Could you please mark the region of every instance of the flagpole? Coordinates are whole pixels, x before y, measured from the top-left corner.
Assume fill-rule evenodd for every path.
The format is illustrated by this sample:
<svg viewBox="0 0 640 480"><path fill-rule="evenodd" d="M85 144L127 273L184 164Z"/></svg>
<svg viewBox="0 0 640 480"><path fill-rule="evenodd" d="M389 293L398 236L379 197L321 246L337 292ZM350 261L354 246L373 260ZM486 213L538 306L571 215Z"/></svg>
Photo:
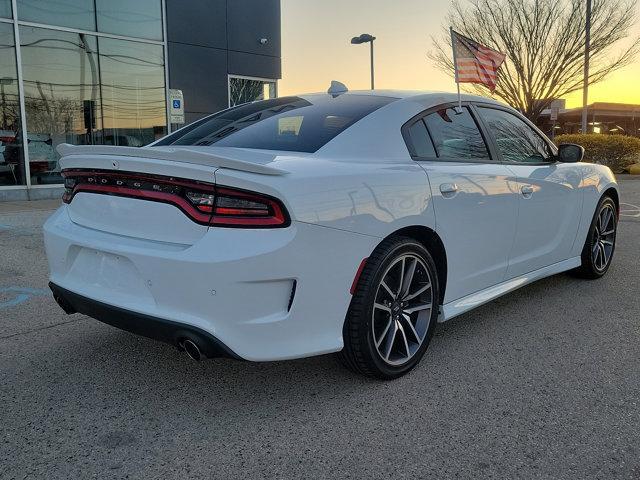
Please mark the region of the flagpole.
<svg viewBox="0 0 640 480"><path fill-rule="evenodd" d="M455 77L455 81L457 86L458 100L458 107L461 113L462 109L461 99L460 86L458 76L458 72L456 58L456 53L454 33L453 29L450 25L451 44L452 46L453 58L453 62Z"/></svg>

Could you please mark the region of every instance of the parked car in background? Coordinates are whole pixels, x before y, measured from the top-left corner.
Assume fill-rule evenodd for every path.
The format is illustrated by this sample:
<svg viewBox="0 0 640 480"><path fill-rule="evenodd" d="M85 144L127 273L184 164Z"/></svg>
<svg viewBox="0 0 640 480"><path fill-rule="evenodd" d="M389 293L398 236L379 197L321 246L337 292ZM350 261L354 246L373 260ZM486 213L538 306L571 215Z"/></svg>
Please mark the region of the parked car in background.
<svg viewBox="0 0 640 480"><path fill-rule="evenodd" d="M281 360L337 352L347 367L364 374L390 380L406 373L419 362L429 344L436 322L450 319L535 280L570 269L589 279L606 274L614 253L619 205L618 186L608 167L580 162L584 150L575 144L557 147L521 114L491 99L464 95L459 107L455 94L388 91L349 92L336 87L328 93L285 97L245 104L208 116L144 148L61 146L61 161L66 190L63 206L47 221L44 230L53 296L67 313L80 312L123 329L173 344L196 359L221 355L255 361Z"/></svg>

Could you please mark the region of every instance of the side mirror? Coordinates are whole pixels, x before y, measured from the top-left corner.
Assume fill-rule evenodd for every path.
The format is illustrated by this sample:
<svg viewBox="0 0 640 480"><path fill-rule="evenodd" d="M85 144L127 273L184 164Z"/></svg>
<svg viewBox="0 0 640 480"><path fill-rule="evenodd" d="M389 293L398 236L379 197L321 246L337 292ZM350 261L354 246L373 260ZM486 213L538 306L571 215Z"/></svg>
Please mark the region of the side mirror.
<svg viewBox="0 0 640 480"><path fill-rule="evenodd" d="M574 163L582 161L584 154L584 149L582 146L575 144L561 144L558 148L558 152L557 157L560 162L565 163Z"/></svg>

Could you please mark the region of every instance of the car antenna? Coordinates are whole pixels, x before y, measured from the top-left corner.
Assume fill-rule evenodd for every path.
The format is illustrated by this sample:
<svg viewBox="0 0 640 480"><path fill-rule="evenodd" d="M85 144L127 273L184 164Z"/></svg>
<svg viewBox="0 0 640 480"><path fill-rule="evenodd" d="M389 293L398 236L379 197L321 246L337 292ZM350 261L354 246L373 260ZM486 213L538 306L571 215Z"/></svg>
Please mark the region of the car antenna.
<svg viewBox="0 0 640 480"><path fill-rule="evenodd" d="M329 88L327 92L328 93L334 97L334 98L344 93L348 92L348 88L342 83L338 81L332 80Z"/></svg>

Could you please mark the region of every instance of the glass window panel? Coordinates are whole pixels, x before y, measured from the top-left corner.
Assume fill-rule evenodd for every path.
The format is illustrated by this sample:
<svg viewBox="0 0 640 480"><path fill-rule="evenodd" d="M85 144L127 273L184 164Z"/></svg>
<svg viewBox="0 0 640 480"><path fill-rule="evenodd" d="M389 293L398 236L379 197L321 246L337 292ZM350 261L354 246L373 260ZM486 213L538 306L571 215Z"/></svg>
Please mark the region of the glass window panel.
<svg viewBox="0 0 640 480"><path fill-rule="evenodd" d="M344 94L334 98L329 95L308 100L298 97L284 97L245 104L217 113L196 124L195 128L188 127L161 141L159 145L211 145L231 147L306 152L314 152L355 123L371 113L397 99L388 97L363 95Z"/></svg>
<svg viewBox="0 0 640 480"><path fill-rule="evenodd" d="M17 13L19 20L21 20L53 25L89 30L95 30L95 13L93 0L17 0Z"/></svg>
<svg viewBox="0 0 640 480"><path fill-rule="evenodd" d="M473 159L480 160L486 160L490 158L486 145L476 124L466 107L458 113L452 108L443 108L434 113L427 115L424 120L435 145L439 157L455 160Z"/></svg>
<svg viewBox="0 0 640 480"><path fill-rule="evenodd" d="M20 112L17 75L13 24L0 23L0 186L7 185L25 185L25 180L22 141L22 129L20 121Z"/></svg>
<svg viewBox="0 0 640 480"><path fill-rule="evenodd" d="M413 149L413 154L418 157L436 157L436 153L432 142L430 138L424 123L423 120L419 120L410 126L408 130L410 139Z"/></svg>
<svg viewBox="0 0 640 480"><path fill-rule="evenodd" d="M12 18L11 5L11 1L9 0L0 0L0 17L8 18Z"/></svg>
<svg viewBox="0 0 640 480"><path fill-rule="evenodd" d="M483 119L489 126L501 154L505 161L521 163L538 163L547 161L553 156L550 147L546 141L526 123L514 115L504 111L490 108L479 107L479 111Z"/></svg>
<svg viewBox="0 0 640 480"><path fill-rule="evenodd" d="M152 142L166 134L166 106L163 50L162 46L113 39L99 38L104 122L104 133L103 142L110 145L141 146Z"/></svg>
<svg viewBox="0 0 640 480"><path fill-rule="evenodd" d="M162 17L161 0L96 0L98 31L102 32L134 37L138 37L156 40L162 40Z"/></svg>
<svg viewBox="0 0 640 480"><path fill-rule="evenodd" d="M21 41L29 157L32 184L42 184L61 183L58 162L59 156L54 148L60 143L83 144L95 144L101 141L100 89L96 38L92 36L22 26L20 30Z"/></svg>
<svg viewBox="0 0 640 480"><path fill-rule="evenodd" d="M276 97L276 82L259 80L237 77L229 77L230 102L230 106L235 106L254 101L271 99Z"/></svg>

